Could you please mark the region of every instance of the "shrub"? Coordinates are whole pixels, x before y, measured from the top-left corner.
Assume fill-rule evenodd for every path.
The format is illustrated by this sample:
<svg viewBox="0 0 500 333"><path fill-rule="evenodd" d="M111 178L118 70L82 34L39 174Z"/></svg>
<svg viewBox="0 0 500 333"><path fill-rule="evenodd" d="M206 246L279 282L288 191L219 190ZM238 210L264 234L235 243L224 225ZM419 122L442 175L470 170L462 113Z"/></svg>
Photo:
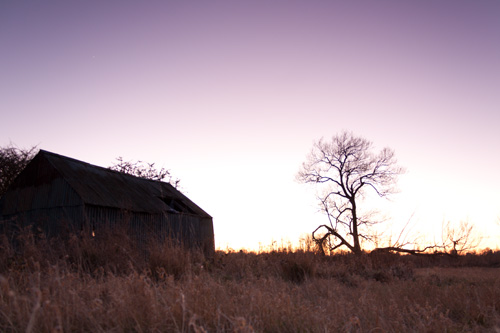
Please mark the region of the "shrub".
<svg viewBox="0 0 500 333"><path fill-rule="evenodd" d="M4 147L0 147L0 197L3 195L9 186L16 177L22 171L35 155L37 151L36 146L28 149L19 148L12 144Z"/></svg>

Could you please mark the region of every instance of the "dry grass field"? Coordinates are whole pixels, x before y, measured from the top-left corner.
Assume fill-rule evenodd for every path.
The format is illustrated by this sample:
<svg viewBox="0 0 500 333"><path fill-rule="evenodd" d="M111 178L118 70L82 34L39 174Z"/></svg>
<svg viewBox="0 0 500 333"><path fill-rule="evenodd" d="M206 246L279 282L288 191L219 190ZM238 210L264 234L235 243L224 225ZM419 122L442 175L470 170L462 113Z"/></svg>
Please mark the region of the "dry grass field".
<svg viewBox="0 0 500 333"><path fill-rule="evenodd" d="M455 258L447 257L416 257L392 255L365 255L358 258L348 254L322 257L306 249L292 251L285 248L263 253L231 252L218 252L211 261L197 253L184 251L178 246L153 244L139 250L124 234L109 234L98 239L73 237L66 241L49 240L25 232L14 249L4 238L0 246L0 332L297 332L500 332L500 253L492 251Z"/></svg>

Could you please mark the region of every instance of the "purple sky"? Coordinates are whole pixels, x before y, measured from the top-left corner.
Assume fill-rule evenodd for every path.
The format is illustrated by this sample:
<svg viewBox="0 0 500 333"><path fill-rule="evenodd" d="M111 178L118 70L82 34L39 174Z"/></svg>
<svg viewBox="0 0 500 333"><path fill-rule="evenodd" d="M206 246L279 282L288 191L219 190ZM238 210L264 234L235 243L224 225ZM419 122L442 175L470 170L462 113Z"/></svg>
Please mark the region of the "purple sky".
<svg viewBox="0 0 500 333"><path fill-rule="evenodd" d="M293 180L313 141L348 129L373 141L377 147L393 147L401 164L409 171L400 181L401 193L383 206L395 234L413 213L413 230L432 239L445 220L474 222L485 235L484 246L500 247L500 129L500 2L494 1L236 1L0 1L0 146L12 142L21 147L34 146L107 167L117 156L154 162L169 169L182 180L184 192L214 217L217 245L224 247L254 247L283 239L295 240L326 220L317 211L313 190Z"/></svg>

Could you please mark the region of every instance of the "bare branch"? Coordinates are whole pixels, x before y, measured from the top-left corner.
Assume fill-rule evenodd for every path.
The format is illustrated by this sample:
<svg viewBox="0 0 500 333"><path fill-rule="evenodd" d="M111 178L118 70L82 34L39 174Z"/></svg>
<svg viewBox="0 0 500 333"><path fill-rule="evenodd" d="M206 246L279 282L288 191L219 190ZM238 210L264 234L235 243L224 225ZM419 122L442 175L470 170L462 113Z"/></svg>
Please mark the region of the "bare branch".
<svg viewBox="0 0 500 333"><path fill-rule="evenodd" d="M10 185L19 174L27 165L31 161L38 151L36 146L27 149L19 148L12 143L8 145L0 148L0 197L5 193Z"/></svg>
<svg viewBox="0 0 500 333"><path fill-rule="evenodd" d="M414 211L408 220L403 228L402 228L400 233L393 246L393 247L397 247L401 246L400 241L403 234L410 223L415 213Z"/></svg>
<svg viewBox="0 0 500 333"><path fill-rule="evenodd" d="M165 181L169 183L176 188L180 187L179 186L180 180L175 178L171 175L170 171L164 168L159 169L159 170L155 168L155 163L145 163L141 161L125 161L121 156L116 158L117 162L108 168L122 173L133 175L137 177L153 180L160 181Z"/></svg>
<svg viewBox="0 0 500 333"><path fill-rule="evenodd" d="M461 221L458 225L454 225L449 222L443 227L443 247L450 253L454 255L459 255L466 252L474 249L478 247L481 241L481 238L475 234L475 226L467 221Z"/></svg>
<svg viewBox="0 0 500 333"><path fill-rule="evenodd" d="M431 253L426 252L431 249L437 249L442 248L442 246L434 245L432 246L428 246L422 249L407 249L400 247L388 247L378 248L374 249L371 253L384 252L391 252L406 253L414 255L427 255ZM440 252L435 252L431 254L437 254L441 255L446 253Z"/></svg>

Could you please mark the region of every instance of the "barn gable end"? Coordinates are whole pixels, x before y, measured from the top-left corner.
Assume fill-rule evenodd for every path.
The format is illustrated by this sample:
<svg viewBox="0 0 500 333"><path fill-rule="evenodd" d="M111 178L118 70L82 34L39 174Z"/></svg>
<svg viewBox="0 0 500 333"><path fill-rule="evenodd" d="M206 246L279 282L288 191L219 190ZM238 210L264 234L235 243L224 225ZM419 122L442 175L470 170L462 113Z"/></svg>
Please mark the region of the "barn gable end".
<svg viewBox="0 0 500 333"><path fill-rule="evenodd" d="M140 178L90 164L46 151L41 150L21 173L0 200L0 231L9 232L16 228L33 224L41 226L48 234L55 235L64 231L77 232L84 230L94 231L105 226L111 227L127 223L129 228L144 242L151 235L173 238L186 245L193 247L201 247L208 256L214 253L214 241L212 217L179 191L167 183Z"/></svg>

